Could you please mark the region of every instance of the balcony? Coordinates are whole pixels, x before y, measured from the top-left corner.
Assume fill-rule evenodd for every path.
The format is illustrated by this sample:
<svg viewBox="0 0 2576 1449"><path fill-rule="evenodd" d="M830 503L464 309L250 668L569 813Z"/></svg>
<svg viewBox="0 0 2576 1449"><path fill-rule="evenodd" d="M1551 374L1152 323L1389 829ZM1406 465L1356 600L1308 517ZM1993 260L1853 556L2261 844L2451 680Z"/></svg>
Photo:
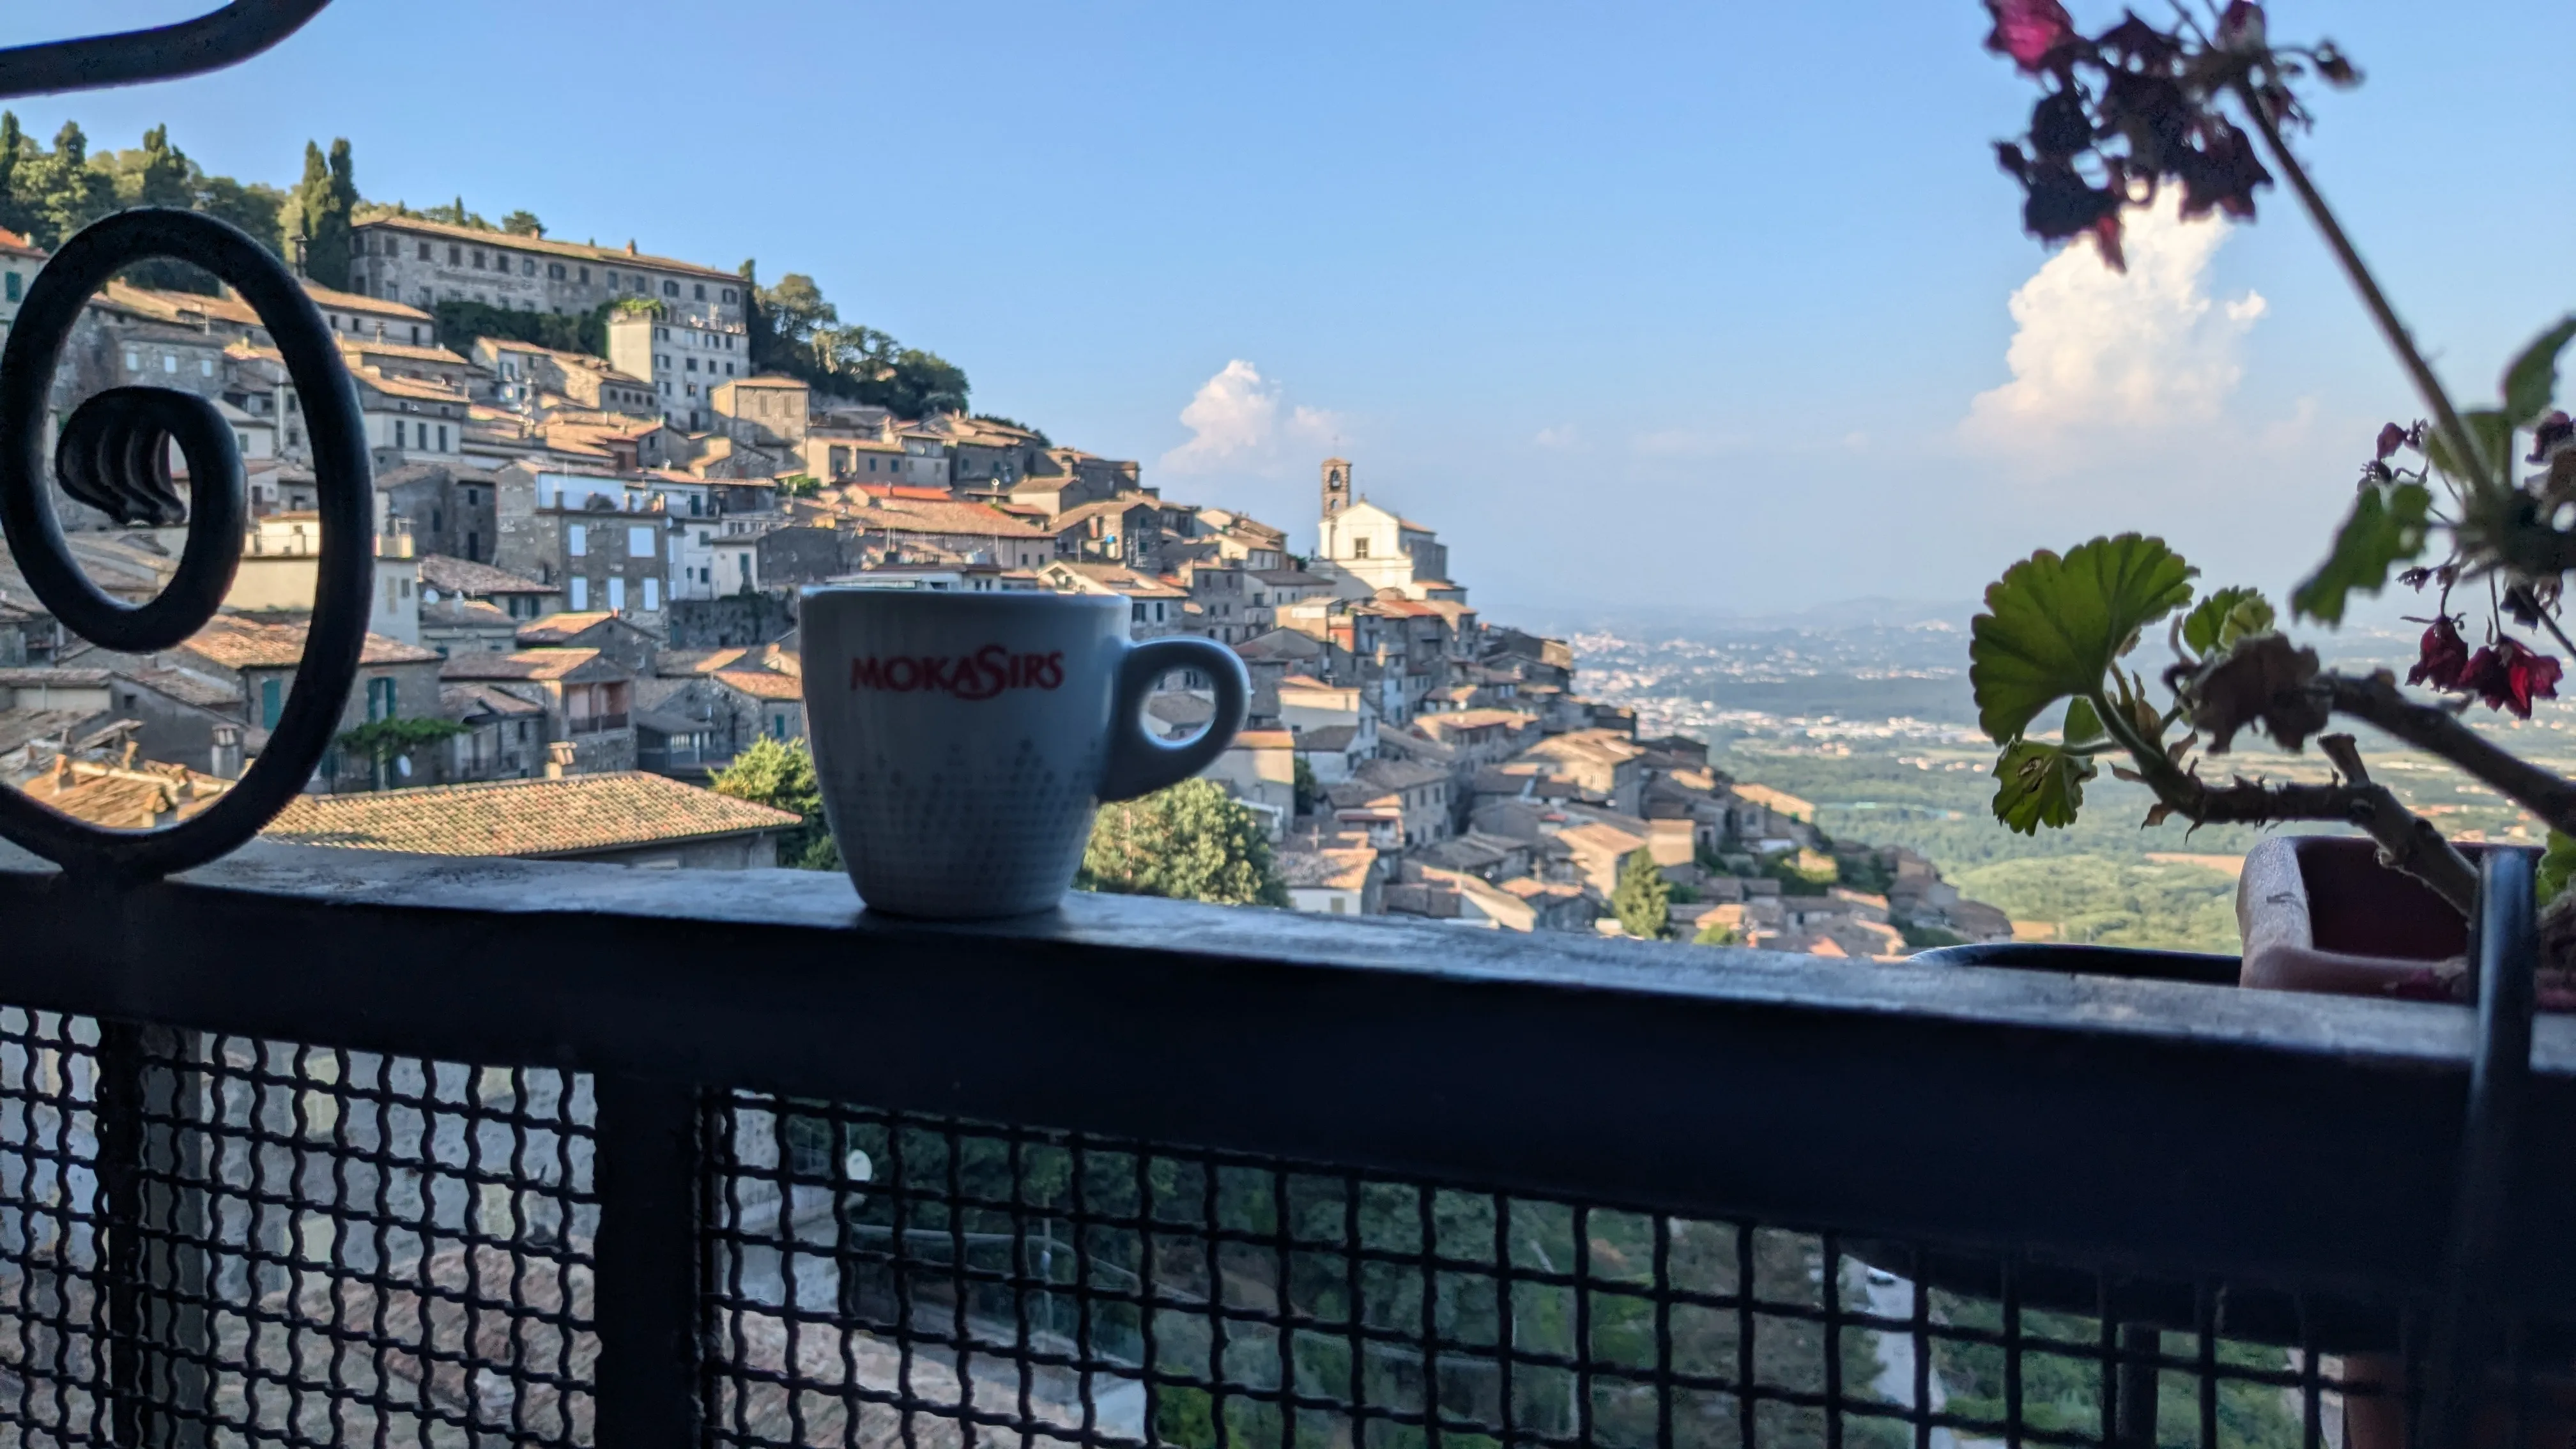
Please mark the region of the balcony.
<svg viewBox="0 0 2576 1449"><path fill-rule="evenodd" d="M575 735L587 735L605 733L626 729L630 723L630 714L620 711L569 717L569 731Z"/></svg>
<svg viewBox="0 0 2576 1449"><path fill-rule="evenodd" d="M0 1418L12 1443L718 1445L1636 1446L2371 1445L2463 1334L2444 1317L2473 1030L2465 1009L2040 972L1868 964L1078 896L1048 920L949 928L866 919L841 878L422 858L261 845L165 884L102 888L0 855L0 1339ZM2512 1195L2479 1281L2529 1426L2564 1425L2576 1022L2541 1020Z"/></svg>

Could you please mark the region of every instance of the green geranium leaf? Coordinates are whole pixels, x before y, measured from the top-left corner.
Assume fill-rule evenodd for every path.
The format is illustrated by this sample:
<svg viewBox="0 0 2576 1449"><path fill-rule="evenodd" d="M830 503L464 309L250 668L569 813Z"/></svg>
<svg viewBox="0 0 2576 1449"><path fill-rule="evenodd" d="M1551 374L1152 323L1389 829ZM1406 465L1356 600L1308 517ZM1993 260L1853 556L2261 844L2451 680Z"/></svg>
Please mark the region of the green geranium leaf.
<svg viewBox="0 0 2576 1449"><path fill-rule="evenodd" d="M2515 427L2529 424L2547 410L2555 391L2557 357L2576 335L2576 315L2570 315L2543 333L2508 367L2503 379L2504 418Z"/></svg>
<svg viewBox="0 0 2576 1449"><path fill-rule="evenodd" d="M2421 484L2406 483L2362 488L2353 511L2339 531L2330 557L2294 591L2291 601L2295 614L2333 624L2342 622L2348 594L2356 590L2376 595L2385 585L2392 566L2417 558L2425 545L2431 493Z"/></svg>
<svg viewBox="0 0 2576 1449"><path fill-rule="evenodd" d="M2195 654L2206 655L2232 647L2238 639L2271 630L2275 622L2275 611L2257 589L2233 586L2212 592L2185 617L2182 627L2182 640Z"/></svg>
<svg viewBox="0 0 2576 1449"><path fill-rule="evenodd" d="M1971 682L1983 729L2000 745L2017 739L2034 718L2058 699L2098 691L2114 661L2134 646L2138 631L2189 602L2194 569L2158 539L2129 534L2089 541L2061 556L2045 549L2014 565L1986 594L1987 611L1972 620Z"/></svg>
<svg viewBox="0 0 2576 1449"><path fill-rule="evenodd" d="M1997 818L2015 832L2033 836L2040 825L2061 829L2073 823L2082 804L2082 784L2096 774L2092 758L2068 753L2064 748L2017 739L2004 747L1993 772L1998 786L1991 806Z"/></svg>
<svg viewBox="0 0 2576 1449"><path fill-rule="evenodd" d="M2092 704L2086 698L2078 697L2069 701L2061 733L2063 744L2069 748L2081 747L2102 738L2107 732Z"/></svg>
<svg viewBox="0 0 2576 1449"><path fill-rule="evenodd" d="M2576 880L2576 839L2552 829L2548 834L2545 852L2538 865L2536 879L2538 904L2545 907L2566 893L2572 880Z"/></svg>

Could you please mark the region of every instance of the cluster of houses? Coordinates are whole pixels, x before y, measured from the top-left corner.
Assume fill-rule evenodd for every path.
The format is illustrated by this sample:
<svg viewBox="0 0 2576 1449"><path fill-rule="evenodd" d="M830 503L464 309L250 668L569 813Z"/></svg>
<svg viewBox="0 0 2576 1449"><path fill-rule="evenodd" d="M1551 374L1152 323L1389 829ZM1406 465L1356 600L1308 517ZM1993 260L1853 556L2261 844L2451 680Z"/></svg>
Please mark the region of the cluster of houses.
<svg viewBox="0 0 2576 1449"><path fill-rule="evenodd" d="M352 292L307 286L355 381L376 473L371 633L343 732L390 720L443 720L443 739L332 755L282 831L300 839L668 864L767 864L793 816L689 802L753 740L803 738L796 590L831 583L934 591L1049 590L1123 597L1137 638L1193 633L1234 647L1255 681L1251 725L1208 773L1266 821L1296 906L1329 914L1401 913L1517 930L1602 930L1622 865L1643 850L1673 886L1675 925L1755 944L1857 955L1895 955L1908 922L1980 939L2010 932L1998 912L1958 898L1921 857L1894 850L1822 874L1886 887L1792 894L1761 863L1823 846L1804 803L1713 770L1696 740L1637 738L1634 714L1580 698L1568 645L1482 622L1435 531L1366 498L1345 458L1322 463L1316 549L1299 556L1283 530L1234 511L1165 500L1133 462L1099 457L997 417L896 417L750 366L746 283L735 274L646 254L387 216L357 226ZM258 315L237 299L114 283L91 298L58 379L57 416L101 388L142 383L200 393L231 423L250 482L252 519L225 612L185 646L123 657L63 637L20 580L0 569L0 775L90 817L146 827L200 810L259 755L291 689L318 568L314 476L296 388ZM185 530L117 528L61 497L82 565L109 591L148 597L174 571ZM604 357L441 333L431 307L450 299L571 316L608 306ZM1158 726L1186 736L1213 714L1204 681L1181 680L1150 705ZM0 237L1 327L43 254ZM629 832L575 828L578 820L632 821Z"/></svg>

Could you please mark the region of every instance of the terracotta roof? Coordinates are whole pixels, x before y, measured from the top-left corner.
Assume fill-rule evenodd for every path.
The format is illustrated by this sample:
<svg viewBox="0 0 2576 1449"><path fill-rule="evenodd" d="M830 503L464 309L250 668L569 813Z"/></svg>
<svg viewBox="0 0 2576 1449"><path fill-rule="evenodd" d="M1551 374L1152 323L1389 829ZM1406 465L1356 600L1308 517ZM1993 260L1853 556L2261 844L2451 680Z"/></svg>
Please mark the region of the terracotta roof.
<svg viewBox="0 0 2576 1449"><path fill-rule="evenodd" d="M803 692L800 678L757 669L728 668L715 671L712 677L728 686L755 697L768 700L802 700Z"/></svg>
<svg viewBox="0 0 2576 1449"><path fill-rule="evenodd" d="M604 661L600 650L593 648L529 648L506 654L494 652L457 655L447 660L441 670L442 680L564 680L585 666L598 662L607 664L617 677L626 677L628 671L611 661Z"/></svg>
<svg viewBox="0 0 2576 1449"><path fill-rule="evenodd" d="M0 253L45 258L51 254L34 247L25 236L0 227Z"/></svg>
<svg viewBox="0 0 2576 1449"><path fill-rule="evenodd" d="M512 719L544 715L545 709L540 703L521 699L491 685L470 683L442 684L440 691L441 714L462 721L480 714Z"/></svg>
<svg viewBox="0 0 2576 1449"><path fill-rule="evenodd" d="M442 591L470 596L490 594L561 592L557 587L541 583L486 564L435 554L423 554L418 560L422 584Z"/></svg>
<svg viewBox="0 0 2576 1449"><path fill-rule="evenodd" d="M420 606L420 616L423 623L509 629L515 635L517 622L501 609L482 600L458 597L446 597Z"/></svg>
<svg viewBox="0 0 2576 1449"><path fill-rule="evenodd" d="M265 623L219 614L181 647L226 669L294 667L304 655L307 627L301 623ZM437 661L436 652L370 633L365 640L361 661L365 665L386 665Z"/></svg>
<svg viewBox="0 0 2576 1449"><path fill-rule="evenodd" d="M393 377L372 366L351 369L351 375L362 387L387 396L415 400L464 404L470 400L460 388L431 380Z"/></svg>
<svg viewBox="0 0 2576 1449"><path fill-rule="evenodd" d="M121 677L177 701L202 708L215 709L240 703L243 697L240 691L219 681L180 669L142 668L119 672Z"/></svg>
<svg viewBox="0 0 2576 1449"><path fill-rule="evenodd" d="M381 226L476 243L492 248L577 258L609 265L677 271L744 286L737 274L674 259L592 244L574 243L429 221L416 217L381 213L354 222L355 229Z"/></svg>
<svg viewBox="0 0 2576 1449"><path fill-rule="evenodd" d="M442 347L422 346L349 334L335 334L335 339L344 354L379 355L433 363L460 368L473 368L477 366L468 359Z"/></svg>
<svg viewBox="0 0 2576 1449"><path fill-rule="evenodd" d="M735 667L755 651L747 647L727 647L707 650L665 650L656 659L656 673L668 677L708 674Z"/></svg>
<svg viewBox="0 0 2576 1449"><path fill-rule="evenodd" d="M27 667L0 667L0 687L17 688L98 688L106 686L113 676L109 670L98 668L78 668L31 666Z"/></svg>
<svg viewBox="0 0 2576 1449"><path fill-rule="evenodd" d="M32 742L55 741L58 748L67 747L75 734L96 723L110 720L112 715L79 709L10 708L0 711L0 753L16 751Z"/></svg>
<svg viewBox="0 0 2576 1449"><path fill-rule="evenodd" d="M1491 708L1476 708L1449 712L1420 715L1414 722L1417 727L1443 732L1451 730L1467 730L1496 725L1525 726L1535 722L1535 716L1523 712Z"/></svg>
<svg viewBox="0 0 2576 1449"><path fill-rule="evenodd" d="M528 646L557 645L602 623L618 617L613 611L560 611L522 624L518 631L519 641Z"/></svg>
<svg viewBox="0 0 2576 1449"><path fill-rule="evenodd" d="M1284 884L1293 887L1362 890L1379 854L1371 847L1329 848L1317 851L1282 851L1275 860Z"/></svg>
<svg viewBox="0 0 2576 1449"><path fill-rule="evenodd" d="M27 781L20 787L28 797L88 823L111 828L146 829L199 814L231 787L231 781L190 771L181 766L147 763L131 768L59 759L54 770Z"/></svg>
<svg viewBox="0 0 2576 1449"><path fill-rule="evenodd" d="M347 311L386 315L414 321L428 322L433 320L429 313L396 301L349 293L327 288L306 280L304 289L317 305Z"/></svg>
<svg viewBox="0 0 2576 1449"><path fill-rule="evenodd" d="M718 387L748 387L810 390L810 385L800 379L778 374L763 374L731 380Z"/></svg>
<svg viewBox="0 0 2576 1449"><path fill-rule="evenodd" d="M845 514L852 527L865 531L930 533L1037 539L1053 535L1013 516L981 504L896 495L880 502L877 506ZM907 494L929 490L907 490Z"/></svg>
<svg viewBox="0 0 2576 1449"><path fill-rule="evenodd" d="M547 857L787 829L800 823L796 815L639 771L344 794L298 796L262 834L286 843L444 855Z"/></svg>
<svg viewBox="0 0 2576 1449"><path fill-rule="evenodd" d="M1286 730L1243 730L1236 735L1228 748L1255 749L1294 749L1297 743L1296 737Z"/></svg>

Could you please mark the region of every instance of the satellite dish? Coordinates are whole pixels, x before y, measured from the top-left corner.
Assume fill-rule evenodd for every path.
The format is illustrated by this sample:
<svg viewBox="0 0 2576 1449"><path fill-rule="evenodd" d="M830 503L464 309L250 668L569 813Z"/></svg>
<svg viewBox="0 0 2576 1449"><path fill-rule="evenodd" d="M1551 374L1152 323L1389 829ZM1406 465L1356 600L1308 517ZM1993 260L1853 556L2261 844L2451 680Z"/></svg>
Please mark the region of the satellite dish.
<svg viewBox="0 0 2576 1449"><path fill-rule="evenodd" d="M395 762L395 769L399 777L406 779L410 778L414 772L411 760L407 756L398 758Z"/></svg>

